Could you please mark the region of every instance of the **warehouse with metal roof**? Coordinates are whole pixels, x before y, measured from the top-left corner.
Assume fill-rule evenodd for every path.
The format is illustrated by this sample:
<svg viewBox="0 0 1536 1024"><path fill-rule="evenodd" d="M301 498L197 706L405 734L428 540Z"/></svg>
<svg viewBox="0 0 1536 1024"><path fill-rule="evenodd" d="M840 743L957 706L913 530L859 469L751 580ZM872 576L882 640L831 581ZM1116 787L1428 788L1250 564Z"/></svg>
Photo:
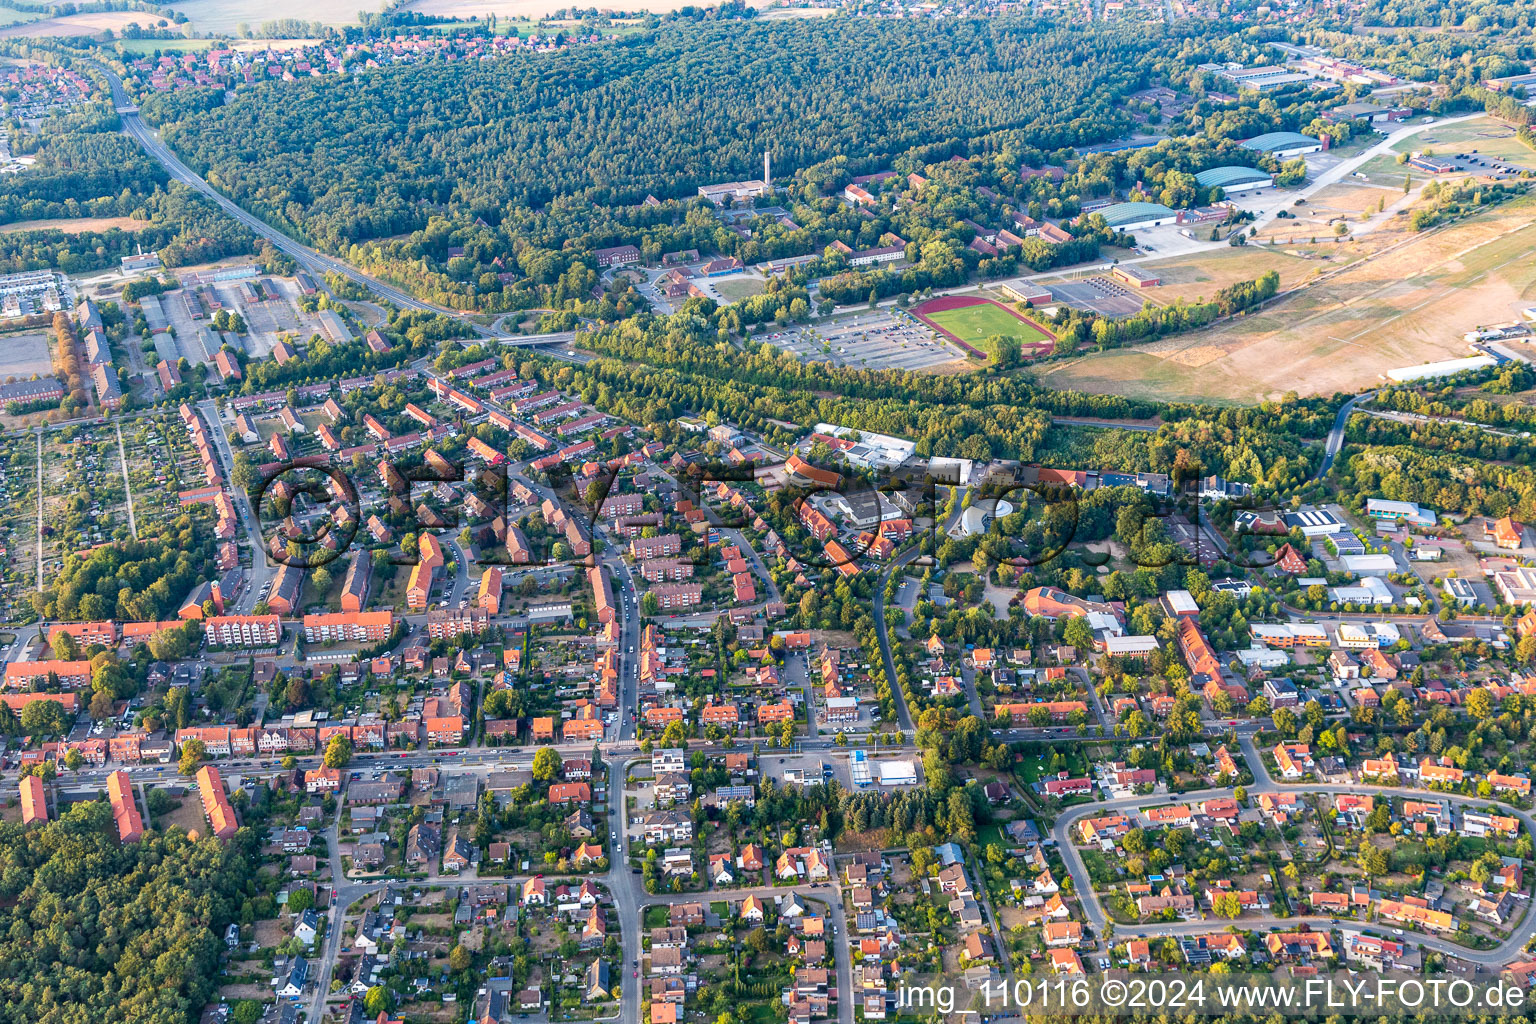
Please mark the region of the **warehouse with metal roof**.
<svg viewBox="0 0 1536 1024"><path fill-rule="evenodd" d="M1123 230L1133 230L1175 223L1178 215L1174 210L1162 204L1143 202L1126 202L1110 206L1096 212L1102 215L1110 227Z"/></svg>
<svg viewBox="0 0 1536 1024"><path fill-rule="evenodd" d="M1205 188L1219 187L1229 194L1265 187L1273 186L1273 176L1267 172L1249 167L1230 165L1208 169L1195 175L1198 186Z"/></svg>
<svg viewBox="0 0 1536 1024"><path fill-rule="evenodd" d="M1323 144L1319 139L1296 132L1281 131L1266 133L1241 142L1243 148L1272 155L1281 158L1317 152L1323 150Z"/></svg>

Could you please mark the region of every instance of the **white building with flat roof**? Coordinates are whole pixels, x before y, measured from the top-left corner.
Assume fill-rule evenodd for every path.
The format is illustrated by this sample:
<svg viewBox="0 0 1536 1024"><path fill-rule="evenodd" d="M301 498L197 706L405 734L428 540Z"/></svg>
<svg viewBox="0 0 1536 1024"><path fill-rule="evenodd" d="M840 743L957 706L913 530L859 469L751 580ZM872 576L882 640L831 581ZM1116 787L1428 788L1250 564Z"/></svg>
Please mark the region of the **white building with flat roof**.
<svg viewBox="0 0 1536 1024"><path fill-rule="evenodd" d="M877 763L880 785L886 787L909 785L915 785L917 781L917 771L915 762L911 760L882 760Z"/></svg>
<svg viewBox="0 0 1536 1024"><path fill-rule="evenodd" d="M1465 579L1456 577L1446 577L1443 583L1443 590L1447 597L1462 607L1470 607L1478 603L1477 594L1471 582Z"/></svg>
<svg viewBox="0 0 1536 1024"><path fill-rule="evenodd" d="M1140 636L1110 636L1105 639L1105 653L1110 656L1129 657L1142 657L1150 654L1158 649L1159 645L1156 636L1142 635Z"/></svg>
<svg viewBox="0 0 1536 1024"><path fill-rule="evenodd" d="M1393 604L1394 598L1392 593L1385 581L1378 577L1365 577L1352 586L1334 587L1331 592L1332 600L1342 603L1349 603L1381 606Z"/></svg>
<svg viewBox="0 0 1536 1024"><path fill-rule="evenodd" d="M1437 516L1435 512L1411 502L1372 498L1367 501L1366 514L1372 518L1406 522L1415 525L1429 526L1436 524Z"/></svg>
<svg viewBox="0 0 1536 1024"><path fill-rule="evenodd" d="M1280 668L1290 663L1290 655L1283 650L1260 645L1234 652L1241 664L1246 668L1252 668L1256 667L1267 670Z"/></svg>
<svg viewBox="0 0 1536 1024"><path fill-rule="evenodd" d="M1396 571L1397 567L1395 558L1390 554L1341 555L1340 562L1345 570L1355 573L1379 573Z"/></svg>

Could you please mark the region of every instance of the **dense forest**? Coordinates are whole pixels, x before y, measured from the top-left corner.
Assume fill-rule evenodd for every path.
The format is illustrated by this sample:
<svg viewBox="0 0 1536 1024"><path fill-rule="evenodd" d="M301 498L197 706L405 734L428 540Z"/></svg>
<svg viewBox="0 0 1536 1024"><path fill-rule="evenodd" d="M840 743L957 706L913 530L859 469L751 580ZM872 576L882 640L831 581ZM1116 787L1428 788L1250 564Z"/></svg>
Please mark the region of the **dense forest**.
<svg viewBox="0 0 1536 1024"><path fill-rule="evenodd" d="M832 241L868 248L889 231L914 244L946 243L963 257L929 260L907 280L887 283L882 275L852 275L849 292L912 290L946 284L956 270L995 276L1054 265L1061 257L1039 242L990 263L964 251L973 234L954 225L973 215L998 223L989 195L1036 216L1073 216L1079 196L1100 196L1143 178L1160 191L1165 172L1198 170L1232 158L1235 133L1307 126L1322 108L1309 97L1196 129L1212 141L1145 160L1104 154L1068 183L1021 177L1021 164L1064 161L1079 146L1124 136L1143 109L1128 96L1155 81L1181 81L1199 61L1234 55L1226 37L1194 25L1172 35L1006 19L938 21L829 19L823 22L672 21L614 44L468 64L459 61L256 85L220 106L205 92L144 105L171 145L237 202L278 226L438 302L459 308L514 309L549 307L592 313L592 249L633 242L650 257L688 247L736 255L748 262L819 252ZM700 184L760 176L764 150L773 153L775 179L791 181L785 208L733 232L695 194ZM900 211L888 203L867 217L830 195L854 175L892 168L936 177L934 192ZM1187 176L1176 183L1180 204L1211 196L1183 192ZM1076 258L1091 258L1098 249L1086 238ZM1215 102L1201 104L1200 116L1221 111ZM938 174L958 156L959 173Z"/></svg>
<svg viewBox="0 0 1536 1024"><path fill-rule="evenodd" d="M11 133L19 148L32 148L37 162L24 174L0 176L0 224L52 219L125 217L148 223L141 227L111 227L75 232L46 227L0 234L0 274L53 267L71 275L108 268L138 249L158 250L167 266L189 265L251 251L256 237L194 190L173 181L134 141L119 133L116 114L106 104L94 104L45 120L35 133Z"/></svg>
<svg viewBox="0 0 1536 1024"><path fill-rule="evenodd" d="M706 24L662 30L608 47L501 60L468 67L448 65L263 86L241 93L233 103L170 126L166 136L178 150L216 172L239 200L298 227L323 244L349 243L424 227L430 207L443 205L492 221L508 206L544 207L570 197L588 205L637 204L648 192L662 198L687 197L705 182L760 176L762 152L770 146L786 171L847 153L878 163L918 145L950 146L1001 128L1027 128L1037 146L1053 149L1111 138L1129 126L1114 99L1135 88L1155 38L1065 29L1021 32L1004 22L839 21L813 24Z"/></svg>
<svg viewBox="0 0 1536 1024"><path fill-rule="evenodd" d="M32 605L40 617L48 619L156 621L173 617L181 599L213 567L212 543L199 541L190 516L179 516L163 538L118 543L68 555L51 588L32 594Z"/></svg>
<svg viewBox="0 0 1536 1024"><path fill-rule="evenodd" d="M190 1024L213 995L223 946L219 936L229 922L242 920L248 898L255 895L255 840L248 831L225 846L212 838L192 844L183 832L147 832L140 843L119 845L107 802L98 800L72 806L55 822L25 830L12 821L0 825L0 1022L7 1024Z"/></svg>

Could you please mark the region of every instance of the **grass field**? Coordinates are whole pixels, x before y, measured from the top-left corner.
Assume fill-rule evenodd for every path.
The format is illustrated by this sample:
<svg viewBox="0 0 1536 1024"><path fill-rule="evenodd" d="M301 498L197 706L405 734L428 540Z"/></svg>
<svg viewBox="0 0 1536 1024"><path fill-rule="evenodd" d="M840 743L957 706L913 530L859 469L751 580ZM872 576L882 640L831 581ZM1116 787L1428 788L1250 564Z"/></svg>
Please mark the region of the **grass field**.
<svg viewBox="0 0 1536 1024"><path fill-rule="evenodd" d="M198 52L211 48L215 41L211 39L123 39L115 42L121 44L125 52L140 55L152 54L157 50L163 53L185 53Z"/></svg>
<svg viewBox="0 0 1536 1024"><path fill-rule="evenodd" d="M19 221L0 225L0 233L11 233L38 230L58 230L73 234L89 231L104 231L115 228L127 231L139 230L150 225L149 221L128 217L112 217L92 218L86 217Z"/></svg>
<svg viewBox="0 0 1536 1024"><path fill-rule="evenodd" d="M1241 281L1253 279L1273 269L1280 275L1282 289L1293 287L1333 264L1314 260L1310 261L1279 250L1256 247L1234 247L1184 255L1146 264L1146 269L1157 271L1163 283L1154 292L1154 301L1166 305L1178 300L1194 301L1211 298L1219 290Z"/></svg>
<svg viewBox="0 0 1536 1024"><path fill-rule="evenodd" d="M995 305L984 303L972 306L925 314L933 322L978 349L993 354L987 340L990 336L1015 337L1024 346L1051 342L1050 338L1044 332Z"/></svg>
<svg viewBox="0 0 1536 1024"><path fill-rule="evenodd" d="M1536 152L1521 144L1510 126L1493 118L1485 117L1441 127L1434 125L1413 137L1394 144L1393 149L1397 152L1423 151L1433 154L1467 153L1475 149L1478 153L1527 165L1536 164Z"/></svg>
<svg viewBox="0 0 1536 1024"><path fill-rule="evenodd" d="M1313 195L1304 204L1289 208L1290 217L1271 221L1258 231L1257 237L1278 241L1288 248L1308 247L1316 254L1337 257L1357 258L1401 239L1407 226L1406 217L1393 216L1415 200L1404 195L1399 178L1394 187L1349 180L1330 185ZM1369 251L1353 247L1341 251L1336 243L1335 221L1344 219L1351 232L1365 232L1370 235Z"/></svg>
<svg viewBox="0 0 1536 1024"><path fill-rule="evenodd" d="M766 290L766 282L758 279L738 277L715 282L714 287L727 302L734 302L761 294Z"/></svg>
<svg viewBox="0 0 1536 1024"><path fill-rule="evenodd" d="M41 19L42 15L37 13L19 11L9 7L0 6L0 26L4 26Z"/></svg>
<svg viewBox="0 0 1536 1024"><path fill-rule="evenodd" d="M1378 384L1387 369L1468 354L1460 335L1474 327L1513 317L1536 297L1536 220L1536 197L1526 197L1452 227L1418 236L1401 248L1349 268L1253 315L1137 348L1108 351L1050 365L1039 378L1052 387L1172 400L1248 403L1279 397L1291 390L1305 396L1356 391Z"/></svg>

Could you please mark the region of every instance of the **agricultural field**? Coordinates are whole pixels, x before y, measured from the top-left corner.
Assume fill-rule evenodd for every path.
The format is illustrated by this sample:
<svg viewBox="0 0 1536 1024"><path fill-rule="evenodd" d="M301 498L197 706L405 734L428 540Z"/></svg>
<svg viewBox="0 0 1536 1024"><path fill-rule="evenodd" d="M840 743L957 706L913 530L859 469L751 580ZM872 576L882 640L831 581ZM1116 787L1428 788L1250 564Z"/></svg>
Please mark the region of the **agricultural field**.
<svg viewBox="0 0 1536 1024"><path fill-rule="evenodd" d="M153 25L160 20L157 16L143 12L129 11L101 11L92 13L72 14L49 18L11 23L0 29L0 38L23 37L66 37L93 36L107 30L118 32L132 23L142 26Z"/></svg>
<svg viewBox="0 0 1536 1024"><path fill-rule="evenodd" d="M0 26L8 26L37 20L42 16L35 12L26 12L0 5Z"/></svg>
<svg viewBox="0 0 1536 1024"><path fill-rule="evenodd" d="M359 10L378 11L383 5L377 0L312 0L305 2L298 0L269 0L257 6L235 0L190 0L175 7L177 11L186 15L199 33L234 33L242 23L255 28L267 21L290 19L321 22L335 26L356 24Z"/></svg>
<svg viewBox="0 0 1536 1024"><path fill-rule="evenodd" d="M485 18L494 15L500 20L519 18L540 19L571 8L557 0L413 0L400 8L407 11L456 19ZM638 12L667 13L688 6L687 0L636 0L623 6L625 11ZM769 6L769 0L748 0L746 6L760 9ZM339 6L343 6L346 0L326 0ZM228 0L210 0L210 4L223 3ZM302 13L295 13L295 17L308 17ZM197 7L199 3L195 2L190 6Z"/></svg>
<svg viewBox="0 0 1536 1024"><path fill-rule="evenodd" d="M125 216L111 217L89 217L46 219L16 221L0 226L0 233L8 233L39 230L58 230L71 234L87 232L102 232L115 228L125 231L137 231L150 226L151 221Z"/></svg>
<svg viewBox="0 0 1536 1024"><path fill-rule="evenodd" d="M1252 402L1277 397L1290 390L1307 395L1359 390L1375 385L1386 369L1466 355L1462 334L1475 326L1513 316L1536 295L1536 266L1529 257L1536 246L1536 226L1530 218L1536 199L1526 197L1451 227L1415 237L1407 245L1350 267L1253 315L1145 346L1092 354L1052 365L1039 376L1049 386L1170 400Z"/></svg>

